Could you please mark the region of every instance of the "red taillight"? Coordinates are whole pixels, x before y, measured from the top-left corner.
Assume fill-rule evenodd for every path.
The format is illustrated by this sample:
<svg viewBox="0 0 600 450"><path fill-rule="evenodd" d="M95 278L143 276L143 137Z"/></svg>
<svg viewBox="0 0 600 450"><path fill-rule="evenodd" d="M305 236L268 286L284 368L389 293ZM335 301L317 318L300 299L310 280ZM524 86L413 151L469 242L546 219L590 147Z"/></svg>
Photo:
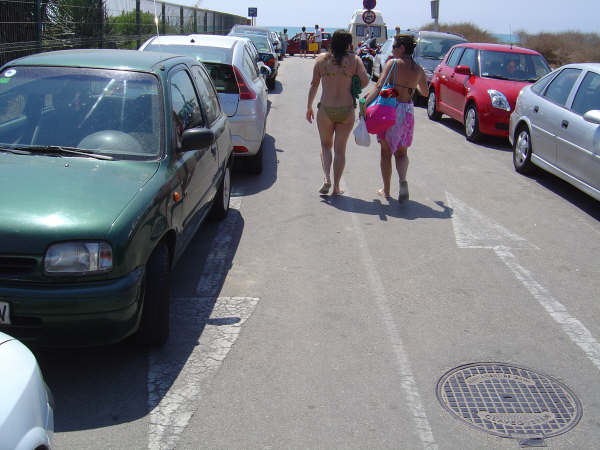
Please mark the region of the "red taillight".
<svg viewBox="0 0 600 450"><path fill-rule="evenodd" d="M256 99L256 95L254 91L248 86L243 76L236 66L233 67L235 77L239 90L240 100L252 100Z"/></svg>
<svg viewBox="0 0 600 450"><path fill-rule="evenodd" d="M247 153L248 151L248 149L246 147L242 146L235 146L233 147L234 153Z"/></svg>
<svg viewBox="0 0 600 450"><path fill-rule="evenodd" d="M275 60L274 58L270 58L270 59L266 61L266 65L272 68L273 68L275 64Z"/></svg>

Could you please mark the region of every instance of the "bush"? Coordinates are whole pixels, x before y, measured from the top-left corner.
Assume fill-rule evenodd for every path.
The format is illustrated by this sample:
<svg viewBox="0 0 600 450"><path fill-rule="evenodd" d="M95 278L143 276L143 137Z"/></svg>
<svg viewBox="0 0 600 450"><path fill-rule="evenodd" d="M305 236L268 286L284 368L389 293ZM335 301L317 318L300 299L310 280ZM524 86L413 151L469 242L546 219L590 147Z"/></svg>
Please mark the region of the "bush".
<svg viewBox="0 0 600 450"><path fill-rule="evenodd" d="M469 42L474 42L497 43L498 41L493 35L471 23L459 23L455 24L439 24L438 29L441 32L453 33L463 35ZM431 31L434 30L434 23L429 23L421 28L421 30L427 30Z"/></svg>
<svg viewBox="0 0 600 450"><path fill-rule="evenodd" d="M542 33L535 35L526 33L525 31L519 31L518 34L521 45L524 47L533 49L542 53L551 66L558 67L568 63L583 62L600 62L600 35L593 33L583 33L574 31L555 33Z"/></svg>

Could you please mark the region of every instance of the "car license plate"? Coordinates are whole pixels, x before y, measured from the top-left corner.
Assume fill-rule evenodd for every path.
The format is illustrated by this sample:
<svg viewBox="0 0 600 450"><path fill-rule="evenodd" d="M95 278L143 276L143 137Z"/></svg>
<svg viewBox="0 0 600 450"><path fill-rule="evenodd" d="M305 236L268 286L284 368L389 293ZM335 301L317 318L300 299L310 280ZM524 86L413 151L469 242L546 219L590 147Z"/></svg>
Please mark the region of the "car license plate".
<svg viewBox="0 0 600 450"><path fill-rule="evenodd" d="M11 324L10 319L10 307L9 303L0 301L0 324Z"/></svg>

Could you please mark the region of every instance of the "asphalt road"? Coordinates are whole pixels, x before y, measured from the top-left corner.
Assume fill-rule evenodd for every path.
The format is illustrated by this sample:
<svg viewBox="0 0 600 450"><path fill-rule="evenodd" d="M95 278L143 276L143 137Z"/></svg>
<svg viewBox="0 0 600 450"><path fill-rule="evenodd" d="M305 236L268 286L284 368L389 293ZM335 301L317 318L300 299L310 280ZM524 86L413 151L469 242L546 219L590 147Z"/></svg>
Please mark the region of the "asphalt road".
<svg viewBox="0 0 600 450"><path fill-rule="evenodd" d="M498 428L518 422L540 427L561 412L555 409L526 410L527 392L544 403L552 387L556 399L567 411L555 430L560 434L543 440L550 449L596 449L600 440L600 204L549 174L524 177L514 172L508 142L491 138L478 145L467 142L460 126L452 121L430 122L423 108L416 108L416 127L408 177L411 199L405 204L375 195L380 185L378 144L365 148L349 143L341 198L320 197L317 192L322 181L317 130L303 119L313 60L294 57L283 61L271 102L265 146L265 170L260 176L235 174L231 213L224 222L204 224L173 273L172 338L162 350L146 352L128 343L100 349L37 353L43 371L55 397L56 446L65 449L221 448L226 449L436 448L447 449L519 448L519 439L501 438L471 426L451 414L452 401L436 396L437 383L445 373L464 364L493 362L527 369L499 376L497 371L466 380L476 394L493 381L503 402L520 401L520 408L487 416ZM470 409L469 420L481 419L492 406L484 395L475 415ZM552 385L536 392L529 371L541 374ZM508 379L522 391L506 395ZM397 195L397 174L393 174L392 195ZM449 390L462 388L447 381ZM535 439L523 445L540 445Z"/></svg>

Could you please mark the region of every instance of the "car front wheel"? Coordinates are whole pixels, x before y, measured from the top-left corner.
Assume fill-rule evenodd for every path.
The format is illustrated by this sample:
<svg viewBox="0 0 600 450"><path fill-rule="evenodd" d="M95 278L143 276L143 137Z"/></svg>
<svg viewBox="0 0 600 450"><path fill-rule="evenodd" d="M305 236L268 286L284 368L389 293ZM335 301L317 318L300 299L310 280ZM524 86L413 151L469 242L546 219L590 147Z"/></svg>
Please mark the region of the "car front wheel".
<svg viewBox="0 0 600 450"><path fill-rule="evenodd" d="M435 90L431 89L429 93L428 99L427 102L427 112L428 116L431 120L436 121L440 120L441 116L441 113L437 110L436 103L436 99Z"/></svg>
<svg viewBox="0 0 600 450"><path fill-rule="evenodd" d="M227 216L229 208L231 188L231 159L226 165L224 174L218 191L209 214L210 218L216 220L222 220Z"/></svg>
<svg viewBox="0 0 600 450"><path fill-rule="evenodd" d="M465 114L464 125L465 123L465 134L468 141L476 142L480 137L477 108L476 108L475 104L469 105Z"/></svg>
<svg viewBox="0 0 600 450"><path fill-rule="evenodd" d="M530 134L528 128L525 126L521 126L517 132L517 136L514 142L513 153L513 163L516 171L522 174L528 174L532 172L534 168L531 162L532 147Z"/></svg>

